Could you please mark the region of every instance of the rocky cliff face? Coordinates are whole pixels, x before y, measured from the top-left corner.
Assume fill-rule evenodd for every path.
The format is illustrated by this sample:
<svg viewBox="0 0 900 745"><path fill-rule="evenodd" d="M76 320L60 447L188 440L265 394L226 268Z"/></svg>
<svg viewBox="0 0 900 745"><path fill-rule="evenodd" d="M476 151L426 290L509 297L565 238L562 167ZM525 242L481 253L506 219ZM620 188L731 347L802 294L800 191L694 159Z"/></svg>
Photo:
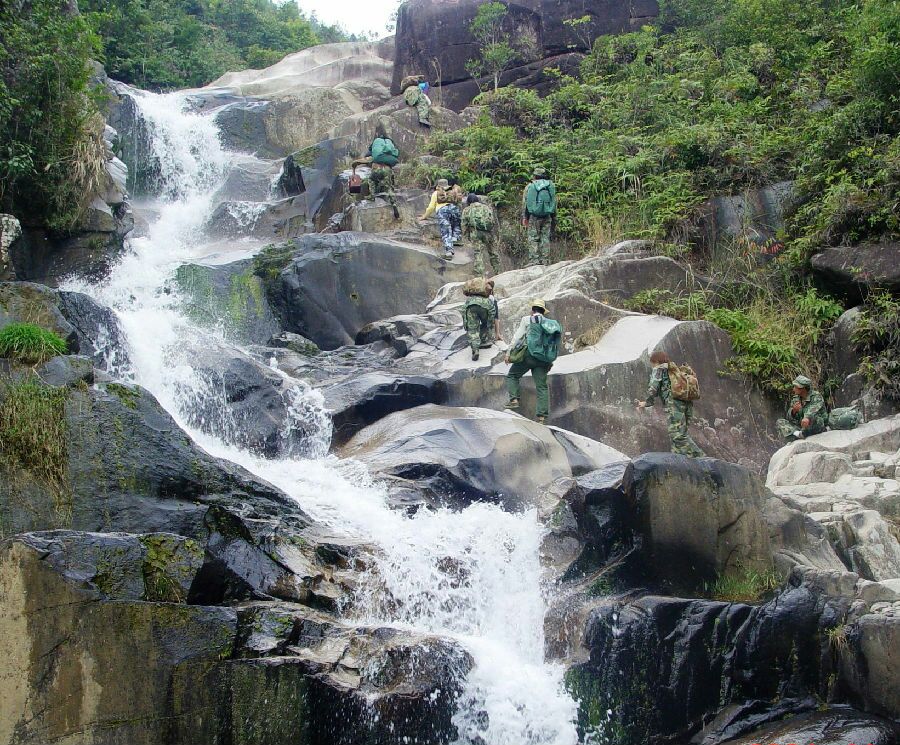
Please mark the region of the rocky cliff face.
<svg viewBox="0 0 900 745"><path fill-rule="evenodd" d="M581 56L597 36L634 30L658 15L657 0L631 0L627 2L550 0L519 0L508 3L508 32L522 43L523 50L515 64L502 75L502 85L511 84L540 89L550 85L550 79L543 75L544 68L555 67L568 71L576 69ZM401 80L408 74L422 74L441 87L437 95L442 104L456 110L464 108L478 92L478 87L466 70L466 62L478 55L477 43L468 29L481 3L476 0L411 0L400 7L397 20L396 52L391 91L397 95ZM565 21L585 18L590 20L575 27L566 25Z"/></svg>

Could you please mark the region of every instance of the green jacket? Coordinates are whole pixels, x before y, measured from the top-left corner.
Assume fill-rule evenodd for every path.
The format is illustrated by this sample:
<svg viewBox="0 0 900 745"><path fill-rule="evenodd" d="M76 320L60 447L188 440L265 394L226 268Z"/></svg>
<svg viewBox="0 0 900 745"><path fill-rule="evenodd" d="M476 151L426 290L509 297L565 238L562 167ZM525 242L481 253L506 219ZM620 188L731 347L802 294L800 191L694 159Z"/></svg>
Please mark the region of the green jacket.
<svg viewBox="0 0 900 745"><path fill-rule="evenodd" d="M785 417L799 429L804 418L810 419L809 426L803 429L804 434L815 434L825 431L828 420L828 414L824 399L818 391L811 390L806 400L802 401L799 396L793 394ZM798 414L793 414L791 410L796 402L802 403Z"/></svg>
<svg viewBox="0 0 900 745"><path fill-rule="evenodd" d="M488 311L488 320L491 321L497 319L497 304L492 298L477 296L468 296L464 304L463 311L464 315L469 307L475 306L483 308Z"/></svg>
<svg viewBox="0 0 900 745"><path fill-rule="evenodd" d="M656 397L660 398L664 406L668 406L672 400L671 387L668 371L668 363L653 367L651 373L645 402L648 407L653 407Z"/></svg>

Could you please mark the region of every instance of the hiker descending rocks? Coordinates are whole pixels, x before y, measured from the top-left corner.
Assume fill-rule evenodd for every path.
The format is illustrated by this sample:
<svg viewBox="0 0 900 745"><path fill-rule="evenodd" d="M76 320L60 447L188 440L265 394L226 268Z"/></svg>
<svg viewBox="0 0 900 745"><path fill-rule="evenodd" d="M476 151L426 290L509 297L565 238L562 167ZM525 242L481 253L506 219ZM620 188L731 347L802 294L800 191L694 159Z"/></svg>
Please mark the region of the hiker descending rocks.
<svg viewBox="0 0 900 745"><path fill-rule="evenodd" d="M431 109L431 101L428 95L430 87L427 81L420 75L411 75L404 78L401 82L401 90L404 100L407 105L415 108L418 115L419 123L426 127L431 127L430 117Z"/></svg>
<svg viewBox="0 0 900 745"><path fill-rule="evenodd" d="M704 453L688 434L688 428L693 417L693 401L699 398L699 383L693 370L688 366L680 366L672 363L664 352L656 351L650 355L650 361L653 366L651 373L646 400L638 404L638 408L642 409L653 406L657 397L661 399L668 418L668 432L671 442L671 452L694 457L705 457Z"/></svg>
<svg viewBox="0 0 900 745"><path fill-rule="evenodd" d="M776 429L781 437L789 442L824 432L828 424L828 415L824 399L820 393L812 388L812 382L807 376L799 375L792 381L792 395L785 419L778 419L776 423Z"/></svg>
<svg viewBox="0 0 900 745"><path fill-rule="evenodd" d="M473 361L479 360L479 349L484 348L489 348L495 340L499 340L498 302L492 296L494 285L493 280L485 280L479 276L464 284L463 293L466 297L462 312L464 327L467 333Z"/></svg>
<svg viewBox="0 0 900 745"><path fill-rule="evenodd" d="M540 423L544 423L549 415L549 393L547 377L553 363L557 358L562 336L562 328L558 322L547 317L548 311L543 299L534 299L532 303L531 313L523 317L512 340L510 349L505 358L507 363L511 363L511 367L507 374L507 387L509 398L505 408L516 410L519 406L520 380L527 372L531 371L536 390L536 420Z"/></svg>
<svg viewBox="0 0 900 745"><path fill-rule="evenodd" d="M393 209L394 219L399 219L400 215L396 202L394 191L393 167L399 163L399 150L393 141L387 134L384 124L380 122L376 127L376 136L369 148L367 154L372 166L372 171L369 178L372 196L381 196L386 199Z"/></svg>
<svg viewBox="0 0 900 745"><path fill-rule="evenodd" d="M452 259L454 255L454 245L461 240L461 215L459 205L462 200L461 190L455 185L451 187L448 179L438 179L429 204L425 212L419 219L423 220L435 214L439 225L444 252L444 258Z"/></svg>
<svg viewBox="0 0 900 745"><path fill-rule="evenodd" d="M555 185L548 177L547 171L542 167L536 167L533 172L533 180L525 189L523 200L523 223L527 229L528 251L528 265L549 265L549 246L551 231L555 229L557 206L557 198Z"/></svg>
<svg viewBox="0 0 900 745"><path fill-rule="evenodd" d="M492 274L500 273L500 260L496 249L494 232L496 224L494 213L490 206L479 201L479 196L470 193L465 201L467 205L462 213L462 228L463 234L474 246L474 269L476 276L483 276L485 272L485 252L488 256Z"/></svg>

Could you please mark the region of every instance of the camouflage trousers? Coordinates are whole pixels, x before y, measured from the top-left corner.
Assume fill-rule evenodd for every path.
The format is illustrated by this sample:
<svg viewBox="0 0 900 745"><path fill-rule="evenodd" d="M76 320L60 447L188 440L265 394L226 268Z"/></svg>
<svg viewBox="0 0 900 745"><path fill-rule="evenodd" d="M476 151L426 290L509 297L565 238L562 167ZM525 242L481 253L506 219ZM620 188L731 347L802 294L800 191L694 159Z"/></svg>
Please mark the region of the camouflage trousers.
<svg viewBox="0 0 900 745"><path fill-rule="evenodd" d="M442 244L446 253L453 253L453 244L461 238L461 213L458 206L454 204L448 204L438 209L436 213L437 220L441 235Z"/></svg>
<svg viewBox="0 0 900 745"><path fill-rule="evenodd" d="M418 115L419 123L430 125L430 120L431 106L425 98L424 96L420 96L418 102L415 106Z"/></svg>
<svg viewBox="0 0 900 745"><path fill-rule="evenodd" d="M485 252L487 255L493 275L500 273L500 261L498 253L493 240L493 235L491 231L479 230L474 230L474 271L476 276L484 276L485 272Z"/></svg>
<svg viewBox="0 0 900 745"><path fill-rule="evenodd" d="M394 194L394 179L393 170L388 167L380 167L374 166L369 177L371 196L379 196L387 200L396 213L397 206Z"/></svg>
<svg viewBox="0 0 900 745"><path fill-rule="evenodd" d="M528 251L528 265L534 265L538 264L545 265L549 265L549 247L552 217L530 217L528 221L527 231Z"/></svg>
<svg viewBox="0 0 900 745"><path fill-rule="evenodd" d="M492 343L493 339L491 325L488 310L482 307L472 305L465 310L464 317L464 326L468 337L470 349L475 352L483 345L488 345Z"/></svg>
<svg viewBox="0 0 900 745"><path fill-rule="evenodd" d="M800 424L780 417L776 422L776 430L780 437L786 441L791 442L795 441L799 438L794 435L795 431L801 430ZM808 428L802 431L804 437L811 436L825 431L826 429L824 422L814 420Z"/></svg>
<svg viewBox="0 0 900 745"><path fill-rule="evenodd" d="M673 399L667 406L668 424L668 432L671 442L671 452L694 457L703 457L706 455L693 440L688 433L688 428L693 417L693 403L684 402Z"/></svg>

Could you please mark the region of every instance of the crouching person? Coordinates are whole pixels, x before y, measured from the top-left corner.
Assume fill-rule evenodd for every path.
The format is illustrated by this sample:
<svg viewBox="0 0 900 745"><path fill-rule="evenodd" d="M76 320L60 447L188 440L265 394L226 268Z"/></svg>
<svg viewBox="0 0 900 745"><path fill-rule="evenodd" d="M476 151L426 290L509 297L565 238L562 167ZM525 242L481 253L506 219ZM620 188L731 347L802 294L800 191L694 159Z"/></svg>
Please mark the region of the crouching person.
<svg viewBox="0 0 900 745"><path fill-rule="evenodd" d="M671 440L671 452L692 457L704 457L705 453L693 440L689 434L688 429L693 417L693 400L699 397L699 385L692 369L671 363L667 354L657 350L650 355L652 367L646 400L637 404L640 410L654 405L656 398L660 398L668 418L668 433Z"/></svg>
<svg viewBox="0 0 900 745"><path fill-rule="evenodd" d="M828 412L822 395L812 388L812 382L808 377L801 375L795 378L792 383L792 397L786 414L786 418L777 420L776 427L779 435L788 442L825 432L828 422Z"/></svg>
<svg viewBox="0 0 900 745"><path fill-rule="evenodd" d="M536 299L532 301L531 313L523 317L512 340L510 350L506 356L506 362L511 365L507 375L507 387L509 399L505 408L514 410L519 408L520 380L530 370L535 383L536 393L536 422L544 424L549 414L549 401L548 374L557 356L562 336L562 328L558 322L547 317L548 311L544 300Z"/></svg>

